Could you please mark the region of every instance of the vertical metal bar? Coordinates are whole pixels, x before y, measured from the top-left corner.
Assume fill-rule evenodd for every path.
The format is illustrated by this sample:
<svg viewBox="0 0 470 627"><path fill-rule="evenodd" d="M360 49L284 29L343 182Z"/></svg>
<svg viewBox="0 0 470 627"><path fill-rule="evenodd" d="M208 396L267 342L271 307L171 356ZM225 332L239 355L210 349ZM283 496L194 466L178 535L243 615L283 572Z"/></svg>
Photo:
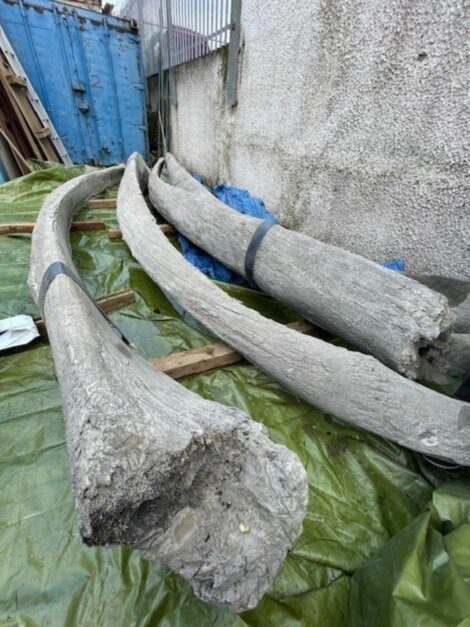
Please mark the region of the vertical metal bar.
<svg viewBox="0 0 470 627"><path fill-rule="evenodd" d="M212 44L213 40L212 37L214 30L214 12L216 4L216 0L211 0L210 5L210 9L209 30L207 40L207 44L210 50L214 49L213 48Z"/></svg>
<svg viewBox="0 0 470 627"><path fill-rule="evenodd" d="M28 43L35 67L38 78L41 85L42 94L42 98L47 111L50 117L52 112L49 100L44 77L39 64L37 54L34 46L30 27L26 11L22 0L20 0L20 9L26 33ZM57 9L55 5L52 5L53 9Z"/></svg>
<svg viewBox="0 0 470 627"><path fill-rule="evenodd" d="M202 55L203 27L204 7L203 0L197 0L198 4L199 26L199 55L197 56L201 57Z"/></svg>
<svg viewBox="0 0 470 627"><path fill-rule="evenodd" d="M206 52L206 43L207 25L208 11L207 0L202 0L203 9L203 26L202 30L203 34L202 49L202 54L203 56Z"/></svg>
<svg viewBox="0 0 470 627"><path fill-rule="evenodd" d="M210 0L206 0L206 14L204 40L204 54L206 54L207 53L210 30L210 7L212 3Z"/></svg>
<svg viewBox="0 0 470 627"><path fill-rule="evenodd" d="M187 0L183 0L183 24L185 29L183 39L183 54L182 61L184 64L188 59L188 55L187 51L188 47L188 27L187 4Z"/></svg>
<svg viewBox="0 0 470 627"><path fill-rule="evenodd" d="M174 0L173 5L173 9L172 13L173 17L174 46L174 53L175 57L174 66L179 65L179 47L180 43L179 34L180 10L180 0Z"/></svg>
<svg viewBox="0 0 470 627"><path fill-rule="evenodd" d="M158 16L158 37L159 41L158 52L158 61L157 59L158 67L158 109L157 113L160 123L160 129L159 156L161 156L163 152L164 140L164 129L162 117L163 113L163 83L162 78L163 70L162 47L162 43L163 39L162 34L162 25ZM158 5L158 10L161 0L155 0Z"/></svg>
<svg viewBox="0 0 470 627"><path fill-rule="evenodd" d="M220 4L217 8L217 23L215 29L217 33L216 40L217 48L221 48L220 47L222 41L223 35L220 31L224 23L225 11L224 4L225 0L220 0Z"/></svg>
<svg viewBox="0 0 470 627"><path fill-rule="evenodd" d="M196 55L195 48L195 35L194 28L195 24L194 19L194 7L192 4L193 0L187 0L188 4L188 49L189 56L188 60L194 59Z"/></svg>
<svg viewBox="0 0 470 627"><path fill-rule="evenodd" d="M201 35L201 55L202 57L205 53L205 43L206 23L206 19L207 13L206 8L206 1L204 0L200 0L201 2L201 12L202 18Z"/></svg>
<svg viewBox="0 0 470 627"><path fill-rule="evenodd" d="M201 17L200 8L200 0L193 0L194 4L195 21L196 41L196 57L198 58L200 55L200 15Z"/></svg>
<svg viewBox="0 0 470 627"><path fill-rule="evenodd" d="M86 88L86 96L90 115L83 113L83 118L87 127L92 154L92 161L98 165L103 164L95 158L101 151L101 139L99 135L99 130L91 86L90 75L81 33L78 23L76 10L72 9L70 16L66 21L66 25L69 35L72 52L72 56L74 60L78 79L83 78ZM83 71L83 75L79 74L79 62ZM77 61L75 52L79 60ZM74 44L75 39L76 47Z"/></svg>
<svg viewBox="0 0 470 627"><path fill-rule="evenodd" d="M159 13L161 41L160 47L162 63L161 64L162 90L161 89L162 97L161 117L164 131L164 135L162 139L164 147L169 147L170 143L169 121L167 113L167 104L169 100L169 80L165 80L164 48L163 43L163 31L164 25L163 4L164 0L159 0ZM171 71L168 67L168 73ZM167 38L168 36L168 29L167 31Z"/></svg>
<svg viewBox="0 0 470 627"><path fill-rule="evenodd" d="M218 40L218 47L222 46L224 42L224 34L222 31L222 29L225 24L226 18L225 20L226 14L226 2L223 1L225 0L221 0L220 9L219 20L217 30L219 31Z"/></svg>
<svg viewBox="0 0 470 627"><path fill-rule="evenodd" d="M218 33L217 38L217 48L221 47L223 40L224 35L221 31L222 28L224 24L225 16L225 7L224 0L220 0L220 11L218 15L218 20L217 29Z"/></svg>
<svg viewBox="0 0 470 627"><path fill-rule="evenodd" d="M178 0L178 64L182 63L181 62L182 56L182 47L183 41L182 37L183 11L183 5L182 0Z"/></svg>
<svg viewBox="0 0 470 627"><path fill-rule="evenodd" d="M68 57L66 52L63 34L61 27L61 21L57 5L53 5L52 9L53 11L56 28L62 54L62 58L64 61L64 65L70 86L72 82L72 72L70 66ZM79 133L81 138L81 151L82 157L86 162L87 156L87 151L86 153L87 144L85 135L82 127L82 123L75 96L72 93L72 99L75 109L75 116L77 116ZM35 55L34 48L31 50ZM36 57L34 61L37 61Z"/></svg>
<svg viewBox="0 0 470 627"><path fill-rule="evenodd" d="M103 18L103 22L105 30L105 45L107 54L108 62L112 83L113 98L116 111L116 116L119 126L121 150L122 159L125 160L127 157L125 146L125 142L119 105L119 100L116 82L116 75L114 70L113 59L110 43L110 35L108 22L107 18ZM83 57L86 65L86 59L82 41L81 41ZM87 81L89 84L88 69L87 71ZM91 89L90 85L90 98L92 98ZM92 112L95 115L93 107ZM99 136L97 130L97 135Z"/></svg>
<svg viewBox="0 0 470 627"><path fill-rule="evenodd" d="M170 102L172 106L177 106L176 83L175 77L173 69L174 65L174 58L172 58L171 51L174 44L173 42L174 38L173 33L171 4L171 0L166 0L167 24L167 40L168 46L169 66L168 70L169 74L169 90Z"/></svg>
<svg viewBox="0 0 470 627"><path fill-rule="evenodd" d="M197 27L196 12L196 8L195 4L196 0L190 0L190 8L191 38L192 50L191 54L191 58L193 59L197 58Z"/></svg>
<svg viewBox="0 0 470 627"><path fill-rule="evenodd" d="M217 47L218 48L220 47L223 36L221 29L224 19L224 12L225 0L221 0L218 4L218 12L217 17L216 32L218 33L216 37Z"/></svg>
<svg viewBox="0 0 470 627"><path fill-rule="evenodd" d="M193 59L197 57L197 44L196 23L196 14L195 12L196 8L194 4L196 0L190 0L190 13L191 43L192 47L191 58Z"/></svg>
<svg viewBox="0 0 470 627"><path fill-rule="evenodd" d="M191 58L197 58L197 37L196 33L197 29L196 14L196 0L190 0L189 2L190 18L190 22L191 26L190 26L192 38L192 53Z"/></svg>
<svg viewBox="0 0 470 627"><path fill-rule="evenodd" d="M231 18L231 11L232 5L231 0L225 0L225 16L223 26L228 26L232 23ZM232 29L228 28L224 31L224 38L223 43L224 45L228 43L231 36L231 30Z"/></svg>
<svg viewBox="0 0 470 627"><path fill-rule="evenodd" d="M78 81L85 83L85 92L86 96L81 95L78 107L80 120L82 120L87 132L88 142L87 146L90 150L90 157L89 162L95 165L103 165L97 158L101 150L101 141L99 136L91 89L91 84L89 78L89 72L84 51L82 40L77 22L75 9L71 9L70 17L65 20L65 28L68 34L70 45L71 57L75 67L75 74ZM86 100L88 107L88 111L91 112L91 119L87 112L82 112L80 105Z"/></svg>
<svg viewBox="0 0 470 627"><path fill-rule="evenodd" d="M227 70L227 105L230 107L236 106L237 100L238 59L239 52L240 32L241 8L241 0L232 0L231 13L231 23Z"/></svg>

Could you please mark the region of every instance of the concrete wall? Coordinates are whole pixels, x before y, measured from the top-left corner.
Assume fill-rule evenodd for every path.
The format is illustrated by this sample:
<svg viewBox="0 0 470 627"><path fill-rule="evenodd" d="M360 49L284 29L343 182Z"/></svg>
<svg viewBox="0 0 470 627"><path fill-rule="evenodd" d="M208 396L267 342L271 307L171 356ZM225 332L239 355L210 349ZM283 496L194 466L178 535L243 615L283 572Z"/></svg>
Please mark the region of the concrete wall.
<svg viewBox="0 0 470 627"><path fill-rule="evenodd" d="M178 107L173 110L173 152L187 167L212 181L224 180L258 194L286 225L378 260L404 256L409 273L439 274L470 279L470 213L465 203L469 191L468 70L468 9L464 9L464 0L243 0L242 37L237 106L230 112L225 103L226 56L218 52L177 69Z"/></svg>

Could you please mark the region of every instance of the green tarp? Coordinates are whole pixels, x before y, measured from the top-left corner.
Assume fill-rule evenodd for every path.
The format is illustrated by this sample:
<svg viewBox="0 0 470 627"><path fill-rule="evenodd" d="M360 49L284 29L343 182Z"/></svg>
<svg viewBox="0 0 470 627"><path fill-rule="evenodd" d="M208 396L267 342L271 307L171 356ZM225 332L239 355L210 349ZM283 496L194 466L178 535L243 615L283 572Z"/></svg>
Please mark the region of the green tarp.
<svg viewBox="0 0 470 627"><path fill-rule="evenodd" d="M63 420L54 366L46 340L0 357L0 625L102 626L143 625L190 627L201 626L408 626L470 626L470 476L466 470L445 473L427 468L419 457L394 444L348 426L291 396L264 374L247 363L189 377L180 383L205 397L241 408L268 427L272 439L296 451L308 471L310 500L303 533L290 552L273 585L255 610L238 615L208 606L194 596L189 586L164 567L142 560L137 552L121 548L89 548L82 544L77 529L70 486ZM137 301L110 316L146 358L204 345L214 340L185 323L133 259L124 243L109 240L105 232L71 234L76 268L96 298L130 287L136 292ZM33 221L47 193L85 168L54 166L0 186L0 222ZM26 287L30 236L0 236L0 318L21 313L39 314ZM294 314L262 294L239 287L225 287L234 297L283 323L295 318ZM114 210L82 210L79 219L103 219L111 226L116 226Z"/></svg>

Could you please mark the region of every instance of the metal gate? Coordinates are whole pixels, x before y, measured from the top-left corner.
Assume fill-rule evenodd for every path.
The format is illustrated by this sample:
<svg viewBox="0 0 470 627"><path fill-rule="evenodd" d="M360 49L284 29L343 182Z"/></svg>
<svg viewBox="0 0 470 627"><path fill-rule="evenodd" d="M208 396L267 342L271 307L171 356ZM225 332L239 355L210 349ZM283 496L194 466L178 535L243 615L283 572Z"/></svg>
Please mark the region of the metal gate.
<svg viewBox="0 0 470 627"><path fill-rule="evenodd" d="M153 149L161 155L170 144L170 104L177 106L177 96L173 70L177 66L204 56L224 46L229 46L227 73L227 102L230 107L236 104L236 92L241 6L241 0L126 0L119 5L119 14L123 17L135 19L139 25L141 36L144 64L144 71L148 82L152 107L150 137L154 139Z"/></svg>

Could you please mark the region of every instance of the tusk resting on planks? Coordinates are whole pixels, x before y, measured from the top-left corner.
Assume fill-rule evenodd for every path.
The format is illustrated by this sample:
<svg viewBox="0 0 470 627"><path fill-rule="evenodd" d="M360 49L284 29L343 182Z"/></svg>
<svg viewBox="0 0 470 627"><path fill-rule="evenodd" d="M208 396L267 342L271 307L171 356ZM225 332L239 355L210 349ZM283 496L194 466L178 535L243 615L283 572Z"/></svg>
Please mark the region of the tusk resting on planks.
<svg viewBox="0 0 470 627"><path fill-rule="evenodd" d="M97 299L96 304L104 313L109 313L134 302L135 298L134 292L131 290L126 290L119 292ZM41 336L47 336L47 329L43 318L35 318L34 321Z"/></svg>
<svg viewBox="0 0 470 627"><path fill-rule="evenodd" d="M104 199L90 199L87 203L88 207L91 209L114 208L116 207L116 198L108 198Z"/></svg>
<svg viewBox="0 0 470 627"><path fill-rule="evenodd" d="M22 223L0 224L0 235L7 235L25 233L32 233L34 229L35 223L26 223ZM94 231L106 229L106 223L99 221L80 221L71 223L70 231Z"/></svg>
<svg viewBox="0 0 470 627"><path fill-rule="evenodd" d="M234 364L243 361L244 357L224 343L218 342L198 348L175 352L165 356L151 359L150 362L152 366L164 372L173 378L178 379L191 375ZM310 333L315 334L317 331L314 326L304 320L287 324L286 327L293 329L301 333Z"/></svg>
<svg viewBox="0 0 470 627"><path fill-rule="evenodd" d="M34 229L35 223L7 223L3 224L0 224L0 235L7 235L27 233L32 233ZM107 228L105 223L100 221L79 221L71 223L70 231L99 231ZM114 228L110 228L108 231L108 237L113 240L121 240L122 238L121 230ZM171 235L176 233L176 231L172 225L166 224L160 224L159 226L164 234Z"/></svg>
<svg viewBox="0 0 470 627"><path fill-rule="evenodd" d="M168 235L172 235L178 233L173 226L169 224L159 224L158 226L164 234ZM108 229L108 235L111 240L122 240L122 234L120 229Z"/></svg>
<svg viewBox="0 0 470 627"><path fill-rule="evenodd" d="M306 472L294 453L269 441L266 429L238 409L205 400L157 370L124 343L76 280L67 236L73 213L86 199L119 182L124 167L119 166L77 177L55 190L44 203L34 229L28 283L37 303L42 305L62 398L73 488L82 540L91 545L119 544L139 549L147 559L162 562L187 579L202 599L238 611L254 607L269 586L292 543L301 531L307 500ZM63 268L54 278L50 268ZM119 196L128 194L124 181Z"/></svg>
<svg viewBox="0 0 470 627"><path fill-rule="evenodd" d="M420 349L438 343L448 332L452 322L447 301L445 297L399 273L388 270L371 261L350 252L276 225L267 232L256 254L253 266L253 276L258 286L274 298L291 306L312 322L343 338L410 378L417 378L420 362ZM158 211L186 237L232 269L245 276L246 254L255 232L262 223L259 219L241 215L218 200L179 165L173 156L167 153L166 165L174 187L172 193L167 192L171 187L157 176L150 177L149 192L151 201Z"/></svg>
<svg viewBox="0 0 470 627"><path fill-rule="evenodd" d="M119 194L117 212L119 224L132 253L146 271L160 286L166 294L223 341L297 395L318 407L348 422L420 452L470 466L470 404L450 398L404 378L370 356L348 350L299 333L264 317L230 297L184 259L159 231L139 187L145 185L146 167L141 158L135 154L129 160L121 186L123 192ZM172 186L165 186L164 194L174 193ZM155 169L150 176L150 185L157 174Z"/></svg>

